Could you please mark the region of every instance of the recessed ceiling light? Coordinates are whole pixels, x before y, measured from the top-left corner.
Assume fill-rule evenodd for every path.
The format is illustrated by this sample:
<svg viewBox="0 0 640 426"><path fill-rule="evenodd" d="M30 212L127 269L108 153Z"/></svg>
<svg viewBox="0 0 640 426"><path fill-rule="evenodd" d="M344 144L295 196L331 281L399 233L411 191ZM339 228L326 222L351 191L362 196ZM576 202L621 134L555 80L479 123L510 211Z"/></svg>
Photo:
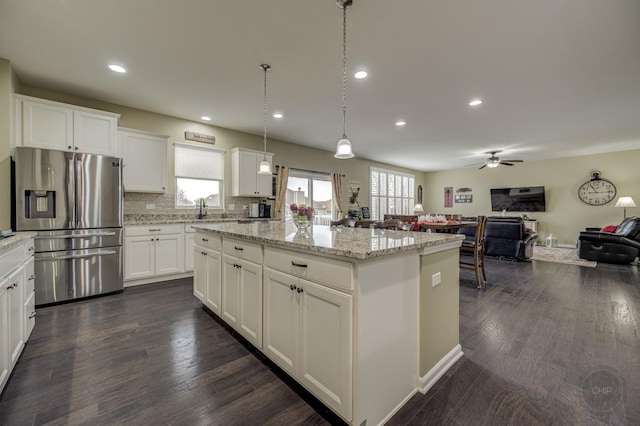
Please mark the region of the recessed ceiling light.
<svg viewBox="0 0 640 426"><path fill-rule="evenodd" d="M475 99L470 102L469 103L470 106L478 106L482 104L483 103L482 100L479 99Z"/></svg>
<svg viewBox="0 0 640 426"><path fill-rule="evenodd" d="M115 64L111 64L107 67L110 69L115 72L120 73L126 73L126 69L120 65Z"/></svg>
<svg viewBox="0 0 640 426"><path fill-rule="evenodd" d="M283 118L283 114L281 113L274 113L273 116L274 118L279 119Z"/></svg>
<svg viewBox="0 0 640 426"><path fill-rule="evenodd" d="M369 74L365 71L362 70L355 72L354 77L357 79L363 79L367 77L368 75Z"/></svg>
<svg viewBox="0 0 640 426"><path fill-rule="evenodd" d="M207 116L202 116L201 119L205 121L211 121L211 117Z"/></svg>
<svg viewBox="0 0 640 426"><path fill-rule="evenodd" d="M400 126L405 126L406 124L406 122L404 121L398 121L394 124L397 126L402 127Z"/></svg>

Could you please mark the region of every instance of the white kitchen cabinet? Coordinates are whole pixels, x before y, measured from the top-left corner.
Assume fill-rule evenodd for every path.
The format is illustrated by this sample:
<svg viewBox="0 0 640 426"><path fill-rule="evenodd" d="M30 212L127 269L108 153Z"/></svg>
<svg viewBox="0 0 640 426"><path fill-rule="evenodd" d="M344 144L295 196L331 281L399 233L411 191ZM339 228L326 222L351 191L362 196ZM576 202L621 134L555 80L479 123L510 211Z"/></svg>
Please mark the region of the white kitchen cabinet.
<svg viewBox="0 0 640 426"><path fill-rule="evenodd" d="M20 95L15 95L15 112L16 146L24 146L37 148L116 156L117 152L117 121L120 115L112 113L41 99Z"/></svg>
<svg viewBox="0 0 640 426"><path fill-rule="evenodd" d="M222 319L230 325L252 344L258 348L262 348L262 264L263 254L261 245L238 240L225 238L222 242L223 247L222 266Z"/></svg>
<svg viewBox="0 0 640 426"><path fill-rule="evenodd" d="M264 155L262 151L251 150L242 148L235 148L231 150L232 156L232 196L263 197L272 197L272 175L262 175L258 174L258 168L261 161L263 161ZM266 159L273 165L273 153L266 153Z"/></svg>
<svg viewBox="0 0 640 426"><path fill-rule="evenodd" d="M35 322L35 311L33 285L33 249L34 243L32 238L28 238L14 246L0 250L0 392L1 392L21 354Z"/></svg>
<svg viewBox="0 0 640 426"><path fill-rule="evenodd" d="M333 410L346 418L352 417L352 296L300 278L265 267L264 272L264 322L263 351L273 361Z"/></svg>
<svg viewBox="0 0 640 426"><path fill-rule="evenodd" d="M222 319L230 325L252 344L258 348L262 348L262 266L257 264L223 254L222 259L223 278L222 283Z"/></svg>
<svg viewBox="0 0 640 426"><path fill-rule="evenodd" d="M156 134L132 129L118 128L118 135L119 146L124 165L123 172L123 183L126 192L165 193L167 184L167 145L169 136Z"/></svg>
<svg viewBox="0 0 640 426"><path fill-rule="evenodd" d="M194 238L196 242L193 249L195 258L194 279L194 295L216 314L221 315L222 280L221 263L221 239L217 236L211 236L207 234L196 233Z"/></svg>
<svg viewBox="0 0 640 426"><path fill-rule="evenodd" d="M36 148L60 150L71 150L73 147L73 110L60 104L54 103L46 103L26 99L22 100L16 96L16 116L21 115L22 119L20 125L16 125L16 135L21 142L16 145L21 146L27 146Z"/></svg>
<svg viewBox="0 0 640 426"><path fill-rule="evenodd" d="M24 307L23 311L24 315L24 319L23 323L24 327L24 341L26 342L30 336L35 324L35 318L36 314L35 305L35 283L34 262L34 258L30 257L24 266L24 283L25 281L23 298L24 302Z"/></svg>
<svg viewBox="0 0 640 426"><path fill-rule="evenodd" d="M125 281L184 272L184 264L185 258L184 251L185 247L183 225L158 225L156 226L129 226L125 228Z"/></svg>
<svg viewBox="0 0 640 426"><path fill-rule="evenodd" d="M185 232L185 271L193 271L195 267L194 244L195 246L195 233Z"/></svg>
<svg viewBox="0 0 640 426"><path fill-rule="evenodd" d="M7 279L0 280L0 393L8 380L11 368L9 348L8 349L9 335L8 310Z"/></svg>
<svg viewBox="0 0 640 426"><path fill-rule="evenodd" d="M7 289L8 305L8 323L9 327L8 340L8 344L11 367L15 366L15 364L24 347L24 301L23 297L24 293L24 267L20 267L8 277Z"/></svg>
<svg viewBox="0 0 640 426"><path fill-rule="evenodd" d="M118 115L110 114L108 115L102 112L94 112L83 110L74 110L74 149L79 152L96 154L110 156L116 156L117 152L117 123Z"/></svg>

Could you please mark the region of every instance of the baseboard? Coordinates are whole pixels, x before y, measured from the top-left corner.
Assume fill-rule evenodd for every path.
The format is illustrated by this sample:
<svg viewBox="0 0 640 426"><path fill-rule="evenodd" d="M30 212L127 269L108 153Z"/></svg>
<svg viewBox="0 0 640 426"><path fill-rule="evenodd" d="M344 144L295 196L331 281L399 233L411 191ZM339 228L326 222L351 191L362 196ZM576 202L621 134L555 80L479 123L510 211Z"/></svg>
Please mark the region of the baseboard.
<svg viewBox="0 0 640 426"><path fill-rule="evenodd" d="M165 275L152 277L141 279L136 280L124 281L124 288L148 284L165 281L176 279L192 277L193 275L193 271L188 271L188 272L177 274Z"/></svg>
<svg viewBox="0 0 640 426"><path fill-rule="evenodd" d="M418 389L421 393L425 394L453 365L457 361L465 354L462 351L460 343L458 344L448 353L424 376L419 378L419 385Z"/></svg>

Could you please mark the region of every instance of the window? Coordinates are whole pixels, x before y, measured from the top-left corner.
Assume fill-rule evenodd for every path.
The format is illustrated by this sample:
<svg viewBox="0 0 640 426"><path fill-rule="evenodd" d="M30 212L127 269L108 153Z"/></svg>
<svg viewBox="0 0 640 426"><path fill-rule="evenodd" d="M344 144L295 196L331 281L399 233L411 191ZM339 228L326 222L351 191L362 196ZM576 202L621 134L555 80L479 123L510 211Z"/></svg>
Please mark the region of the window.
<svg viewBox="0 0 640 426"><path fill-rule="evenodd" d="M333 194L330 176L322 173L302 171L291 169L287 184L287 189L285 201L286 207L285 220L291 220L292 216L289 207L292 203L309 205L313 206L315 212L314 217L314 224L321 225L330 225L334 206L333 203Z"/></svg>
<svg viewBox="0 0 640 426"><path fill-rule="evenodd" d="M181 208L194 207L198 206L200 200L204 199L206 206L212 208L223 208L224 170L224 160L225 150L180 143L175 143L176 207Z"/></svg>
<svg viewBox="0 0 640 426"><path fill-rule="evenodd" d="M414 184L415 180L414 175L394 171L371 167L370 170L370 185L371 203L370 212L373 220L382 220L385 214L390 214L409 215L413 214L414 200Z"/></svg>

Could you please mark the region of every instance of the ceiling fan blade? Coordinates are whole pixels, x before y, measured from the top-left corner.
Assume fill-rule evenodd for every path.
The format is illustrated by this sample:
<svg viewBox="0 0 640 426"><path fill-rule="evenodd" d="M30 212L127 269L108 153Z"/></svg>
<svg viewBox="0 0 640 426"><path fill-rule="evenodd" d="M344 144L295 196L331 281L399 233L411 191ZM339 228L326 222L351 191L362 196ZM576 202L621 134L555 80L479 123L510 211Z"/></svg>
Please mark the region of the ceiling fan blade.
<svg viewBox="0 0 640 426"><path fill-rule="evenodd" d="M477 162L479 163L474 163L463 166L466 167L470 167L482 165L487 163L485 162Z"/></svg>
<svg viewBox="0 0 640 426"><path fill-rule="evenodd" d="M488 165L486 164L485 164L478 169L480 170L486 167Z"/></svg>
<svg viewBox="0 0 640 426"><path fill-rule="evenodd" d="M514 165L514 164L502 161L501 160L499 164L501 165L512 166Z"/></svg>
<svg viewBox="0 0 640 426"><path fill-rule="evenodd" d="M500 161L513 163L518 162L524 162L524 160L502 160Z"/></svg>

